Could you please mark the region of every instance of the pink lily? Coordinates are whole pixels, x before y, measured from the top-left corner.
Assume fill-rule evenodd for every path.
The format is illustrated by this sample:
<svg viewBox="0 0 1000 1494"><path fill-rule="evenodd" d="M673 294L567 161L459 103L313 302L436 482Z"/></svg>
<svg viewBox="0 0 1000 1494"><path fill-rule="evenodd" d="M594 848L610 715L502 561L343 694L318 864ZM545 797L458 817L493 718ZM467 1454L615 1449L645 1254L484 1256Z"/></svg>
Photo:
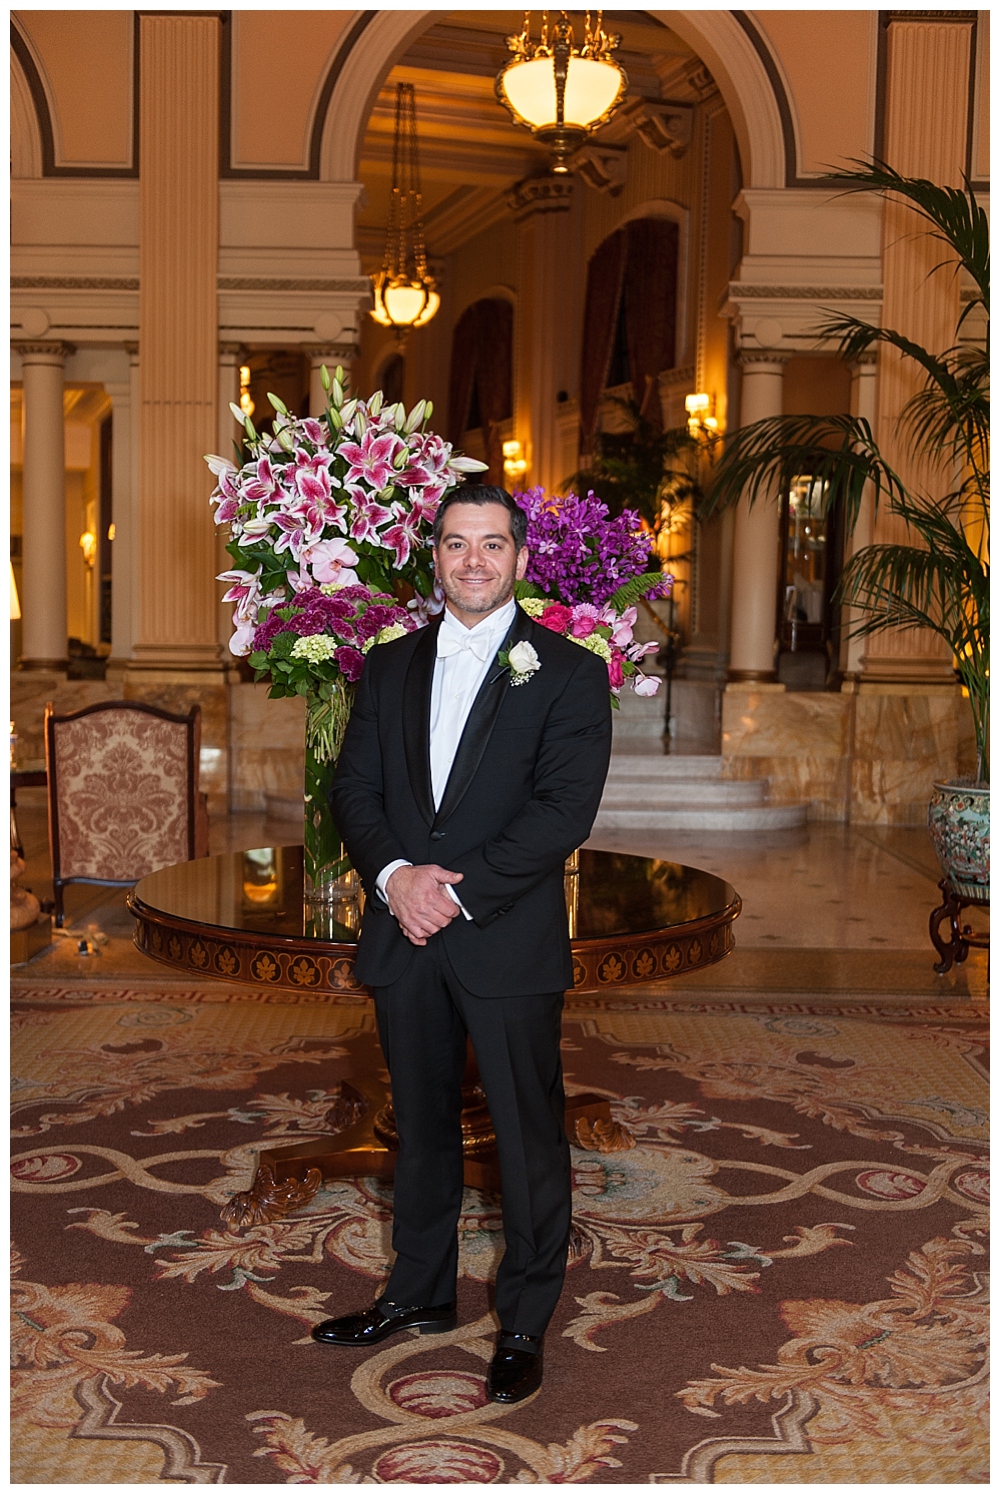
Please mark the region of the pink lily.
<svg viewBox="0 0 1000 1494"><path fill-rule="evenodd" d="M340 446L340 454L350 463L345 478L345 486L363 479L375 492L380 492L397 481L398 475L393 464L398 453L406 448L396 433L385 433L378 435L372 430L366 430L359 444L348 441Z"/></svg>
<svg viewBox="0 0 1000 1494"><path fill-rule="evenodd" d="M357 508L350 530L351 538L359 542L370 541L378 545L379 541L378 527L393 517L393 510L373 502L365 502L362 498L357 500Z"/></svg>
<svg viewBox="0 0 1000 1494"><path fill-rule="evenodd" d="M284 492L267 456L261 456L257 461L255 474L248 477L244 484L243 491L244 500L261 504L270 501L279 500L284 497Z"/></svg>

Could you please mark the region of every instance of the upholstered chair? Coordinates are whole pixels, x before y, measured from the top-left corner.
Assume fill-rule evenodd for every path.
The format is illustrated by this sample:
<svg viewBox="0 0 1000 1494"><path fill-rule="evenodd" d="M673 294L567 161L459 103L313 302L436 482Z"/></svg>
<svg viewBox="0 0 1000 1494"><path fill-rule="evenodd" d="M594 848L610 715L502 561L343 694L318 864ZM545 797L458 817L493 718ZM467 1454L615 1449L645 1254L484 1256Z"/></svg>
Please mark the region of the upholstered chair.
<svg viewBox="0 0 1000 1494"><path fill-rule="evenodd" d="M105 701L65 714L56 714L51 703L46 706L44 725L47 776L49 833L57 926L64 924L63 889L68 882L127 887L152 871L208 854L207 796L199 791L200 707L196 705L186 717L135 701Z"/></svg>

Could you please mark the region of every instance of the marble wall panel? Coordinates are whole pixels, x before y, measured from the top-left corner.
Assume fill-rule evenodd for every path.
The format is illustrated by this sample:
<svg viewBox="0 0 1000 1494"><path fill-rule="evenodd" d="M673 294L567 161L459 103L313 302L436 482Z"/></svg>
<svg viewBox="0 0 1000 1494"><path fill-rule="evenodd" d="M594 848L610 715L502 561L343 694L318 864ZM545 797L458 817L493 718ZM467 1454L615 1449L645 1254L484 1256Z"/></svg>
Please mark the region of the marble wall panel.
<svg viewBox="0 0 1000 1494"><path fill-rule="evenodd" d="M722 698L722 751L725 759L743 756L785 758L803 753L819 757L842 757L849 748L849 698L840 694L787 692L782 690L736 690L729 686Z"/></svg>
<svg viewBox="0 0 1000 1494"><path fill-rule="evenodd" d="M974 772L975 760L970 709L957 688L887 686L855 693L804 694L767 690L727 690L723 697L723 776L732 779L769 778L771 802L778 803L810 801L810 819L877 824L923 824L934 780Z"/></svg>
<svg viewBox="0 0 1000 1494"><path fill-rule="evenodd" d="M230 803L235 812L261 811L265 809L265 795L300 799L303 791L305 712L304 702L297 698L268 699L266 684L243 683L230 687Z"/></svg>

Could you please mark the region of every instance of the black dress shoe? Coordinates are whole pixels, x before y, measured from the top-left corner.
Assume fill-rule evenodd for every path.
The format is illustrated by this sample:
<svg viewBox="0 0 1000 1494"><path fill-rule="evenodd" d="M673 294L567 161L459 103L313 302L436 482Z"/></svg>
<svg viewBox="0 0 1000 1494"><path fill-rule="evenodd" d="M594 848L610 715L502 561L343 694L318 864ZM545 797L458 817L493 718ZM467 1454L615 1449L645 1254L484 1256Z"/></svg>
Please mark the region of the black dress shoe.
<svg viewBox="0 0 1000 1494"><path fill-rule="evenodd" d="M392 1303L382 1299L365 1312L328 1320L313 1328L311 1335L315 1341L325 1344L360 1347L377 1344L397 1332L411 1328L418 1328L422 1334L445 1333L457 1328L456 1303L435 1307L410 1307Z"/></svg>
<svg viewBox="0 0 1000 1494"><path fill-rule="evenodd" d="M524 1400L535 1392L542 1384L543 1364L543 1342L542 1337L501 1332L498 1337L497 1348L489 1367L486 1380L486 1393L489 1401L510 1404Z"/></svg>

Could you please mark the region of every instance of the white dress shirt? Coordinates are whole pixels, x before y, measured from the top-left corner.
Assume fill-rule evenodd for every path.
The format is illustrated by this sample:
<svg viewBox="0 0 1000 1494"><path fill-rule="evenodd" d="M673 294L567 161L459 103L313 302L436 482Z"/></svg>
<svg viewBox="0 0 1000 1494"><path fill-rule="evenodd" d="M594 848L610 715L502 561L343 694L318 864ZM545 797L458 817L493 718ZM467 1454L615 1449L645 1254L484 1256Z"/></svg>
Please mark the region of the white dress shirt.
<svg viewBox="0 0 1000 1494"><path fill-rule="evenodd" d="M439 629L431 695L429 748L432 791L435 810L440 806L462 734L475 699L516 616L516 602L512 600L469 630L446 606ZM386 865L376 880L377 890L386 901L385 887L390 877L399 867L413 864L403 858ZM459 906L467 919L471 917L449 883L444 889Z"/></svg>

